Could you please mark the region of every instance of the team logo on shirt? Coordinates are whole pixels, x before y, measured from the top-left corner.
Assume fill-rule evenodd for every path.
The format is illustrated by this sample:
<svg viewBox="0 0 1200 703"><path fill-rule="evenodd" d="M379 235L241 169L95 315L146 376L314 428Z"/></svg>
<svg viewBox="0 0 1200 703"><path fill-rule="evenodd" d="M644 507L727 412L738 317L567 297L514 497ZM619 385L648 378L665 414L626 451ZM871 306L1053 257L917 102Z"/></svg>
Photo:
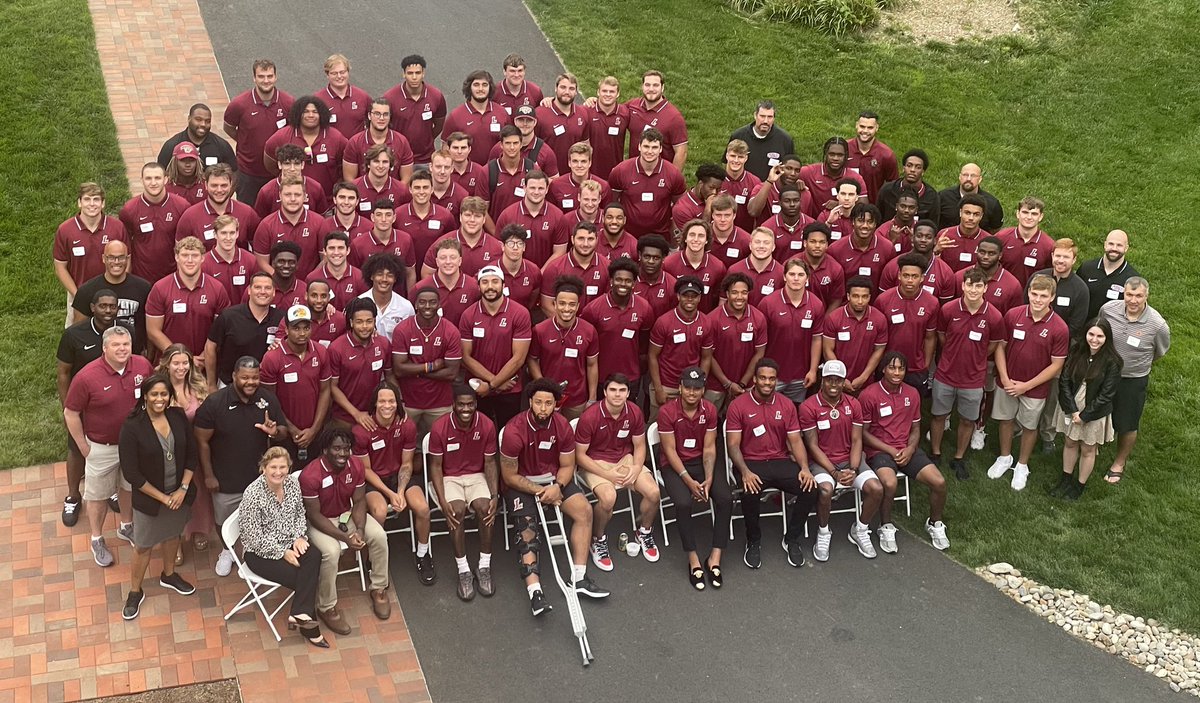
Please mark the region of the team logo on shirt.
<svg viewBox="0 0 1200 703"><path fill-rule="evenodd" d="M1047 338L1048 333L1048 329L1044 329L1040 332L1039 336L1042 338Z"/></svg>
<svg viewBox="0 0 1200 703"><path fill-rule="evenodd" d="M873 326L873 321L867 321L866 326L866 330L869 331L873 331L874 327Z"/></svg>
<svg viewBox="0 0 1200 703"><path fill-rule="evenodd" d="M268 406L268 401L264 398L260 398L255 404L258 409L266 410Z"/></svg>
<svg viewBox="0 0 1200 703"><path fill-rule="evenodd" d="M924 306L920 306L917 315L919 317L921 317L925 315L925 308Z"/></svg>
<svg viewBox="0 0 1200 703"><path fill-rule="evenodd" d="M507 326L507 318L503 316L500 320L499 325L500 328L506 328Z"/></svg>
<svg viewBox="0 0 1200 703"><path fill-rule="evenodd" d="M199 305L206 305L207 303L207 298L206 294L202 294L199 300Z"/></svg>
<svg viewBox="0 0 1200 703"><path fill-rule="evenodd" d="M352 484L354 480L354 476L352 472L347 472L343 482L348 485Z"/></svg>
<svg viewBox="0 0 1200 703"><path fill-rule="evenodd" d="M658 183L658 187L660 188L664 188L665 186L665 178L660 178Z"/></svg>
<svg viewBox="0 0 1200 703"><path fill-rule="evenodd" d="M140 387L145 377L141 374L136 374L134 377L134 384Z"/></svg>
<svg viewBox="0 0 1200 703"><path fill-rule="evenodd" d="M904 400L904 406L907 407L911 407L911 398L905 397Z"/></svg>
<svg viewBox="0 0 1200 703"><path fill-rule="evenodd" d="M878 167L878 160L874 158L872 158L870 162L871 167L874 168Z"/></svg>
<svg viewBox="0 0 1200 703"><path fill-rule="evenodd" d="M302 237L306 237L310 236L309 228L305 227L302 231Z"/></svg>
<svg viewBox="0 0 1200 703"><path fill-rule="evenodd" d="M172 222L174 213L168 212L165 217L165 221L168 222Z"/></svg>
<svg viewBox="0 0 1200 703"><path fill-rule="evenodd" d="M782 415L781 411L777 410L775 412L775 420L782 420Z"/></svg>
<svg viewBox="0 0 1200 703"><path fill-rule="evenodd" d="M822 278L820 285L830 285L831 283L831 277L827 275Z"/></svg>

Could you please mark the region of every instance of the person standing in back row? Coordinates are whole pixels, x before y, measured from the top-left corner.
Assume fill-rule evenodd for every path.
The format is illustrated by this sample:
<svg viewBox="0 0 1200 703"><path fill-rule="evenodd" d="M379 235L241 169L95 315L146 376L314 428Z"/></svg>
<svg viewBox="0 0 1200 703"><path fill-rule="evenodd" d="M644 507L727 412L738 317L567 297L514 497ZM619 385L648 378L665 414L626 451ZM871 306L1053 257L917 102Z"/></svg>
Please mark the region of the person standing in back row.
<svg viewBox="0 0 1200 703"><path fill-rule="evenodd" d="M255 203L259 191L272 177L264 162L264 151L267 140L287 124L287 117L294 101L292 96L276 87L277 74L275 64L266 58L254 61L252 68L254 87L238 95L231 100L224 114L224 132L236 142L237 200L248 205Z"/></svg>
<svg viewBox="0 0 1200 703"><path fill-rule="evenodd" d="M737 129L729 136L729 141L740 140L749 148L744 168L760 180L766 180L772 168L780 164L783 156L794 153L794 140L787 131L776 125L776 106L771 100L762 100L757 104L753 122Z"/></svg>

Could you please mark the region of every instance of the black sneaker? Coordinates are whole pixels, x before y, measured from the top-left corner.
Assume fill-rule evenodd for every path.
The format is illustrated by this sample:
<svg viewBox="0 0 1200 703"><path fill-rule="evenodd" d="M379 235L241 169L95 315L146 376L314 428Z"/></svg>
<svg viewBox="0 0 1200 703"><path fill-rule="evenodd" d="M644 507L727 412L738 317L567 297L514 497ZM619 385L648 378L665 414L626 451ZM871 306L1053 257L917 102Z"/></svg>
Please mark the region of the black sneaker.
<svg viewBox="0 0 1200 703"><path fill-rule="evenodd" d="M969 480L970 478L969 472L966 464L965 459L953 459L951 463L956 479L961 480Z"/></svg>
<svg viewBox="0 0 1200 703"><path fill-rule="evenodd" d="M416 566L419 578L422 585L429 586L434 584L438 578L434 566L432 553L428 552L423 556L416 557Z"/></svg>
<svg viewBox="0 0 1200 703"><path fill-rule="evenodd" d="M802 567L805 563L804 553L799 540L795 539L786 543L786 547L788 563L793 567Z"/></svg>
<svg viewBox="0 0 1200 703"><path fill-rule="evenodd" d="M114 494L107 499L109 509L115 513L120 513L120 506L117 494Z"/></svg>
<svg viewBox="0 0 1200 703"><path fill-rule="evenodd" d="M744 562L750 569L757 569L761 567L761 543L757 541L753 542L748 542L746 548L744 556Z"/></svg>
<svg viewBox="0 0 1200 703"><path fill-rule="evenodd" d="M533 592L530 598L530 605L532 614L536 617L545 612L553 610L553 608L546 600L543 591L539 589Z"/></svg>
<svg viewBox="0 0 1200 703"><path fill-rule="evenodd" d="M600 587L591 580L590 577L585 576L575 581L575 586L576 592L594 599L599 599L606 598L610 595L609 591Z"/></svg>
<svg viewBox="0 0 1200 703"><path fill-rule="evenodd" d="M177 572L170 575L160 575L159 582L161 586L174 590L183 595L191 595L196 591L195 586L185 580Z"/></svg>
<svg viewBox="0 0 1200 703"><path fill-rule="evenodd" d="M63 525L69 527L73 527L77 524L81 510L81 500L68 498L64 499L61 517Z"/></svg>
<svg viewBox="0 0 1200 703"><path fill-rule="evenodd" d="M125 605L122 612L122 616L124 620L134 620L140 613L140 606L144 599L144 591L129 591Z"/></svg>
<svg viewBox="0 0 1200 703"><path fill-rule="evenodd" d="M1078 483L1074 479L1073 474L1068 474L1064 472L1060 474L1060 481L1049 491L1049 496L1059 498L1064 497L1071 487L1071 483Z"/></svg>

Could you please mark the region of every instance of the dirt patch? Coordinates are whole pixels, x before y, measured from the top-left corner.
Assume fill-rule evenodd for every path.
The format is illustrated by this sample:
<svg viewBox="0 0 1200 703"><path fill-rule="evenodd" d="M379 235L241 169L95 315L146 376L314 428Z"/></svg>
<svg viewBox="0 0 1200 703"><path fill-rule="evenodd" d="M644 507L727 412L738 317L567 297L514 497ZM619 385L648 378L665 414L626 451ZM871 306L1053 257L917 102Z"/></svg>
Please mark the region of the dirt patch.
<svg viewBox="0 0 1200 703"><path fill-rule="evenodd" d="M891 10L883 11L879 30L887 34L907 36L921 43L932 41L952 43L965 39L983 39L1007 35L1021 35L1027 32L1019 22L1016 0L906 0Z"/></svg>
<svg viewBox="0 0 1200 703"><path fill-rule="evenodd" d="M179 703L183 701L190 703L242 703L236 679L227 679L221 681L162 689L135 694L92 699L92 703Z"/></svg>

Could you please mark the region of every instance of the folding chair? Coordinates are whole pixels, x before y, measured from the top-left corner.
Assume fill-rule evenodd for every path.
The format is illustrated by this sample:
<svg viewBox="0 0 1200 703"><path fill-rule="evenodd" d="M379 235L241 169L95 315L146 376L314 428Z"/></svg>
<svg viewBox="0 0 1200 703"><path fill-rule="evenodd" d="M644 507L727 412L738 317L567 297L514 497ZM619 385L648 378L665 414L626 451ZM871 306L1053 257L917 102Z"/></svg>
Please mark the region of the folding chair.
<svg viewBox="0 0 1200 703"><path fill-rule="evenodd" d="M635 492L632 487L626 487L617 491L625 490L629 500L628 506L623 508L614 508L612 514L614 516L621 513L628 513L631 521L631 528L635 534L638 529L637 518L637 511L635 510L634 497ZM594 504L599 502L594 493L588 485L585 478L581 475L581 471L577 468L574 477L574 481L584 493L590 503ZM570 424L573 431L577 428L578 418L570 420Z"/></svg>
<svg viewBox="0 0 1200 703"><path fill-rule="evenodd" d="M660 522L663 532L664 546L669 546L669 537L667 533L667 525L677 521L675 517L668 518L665 513L665 509L669 507L678 509L673 503L666 491L665 484L658 463L656 449L662 442L659 434L658 423L654 421L646 430L647 452L652 472L661 489L660 514ZM710 498L708 508L699 512L693 512L693 517L706 515L710 515L715 525L715 516Z"/></svg>
<svg viewBox="0 0 1200 703"><path fill-rule="evenodd" d="M236 544L240 536L239 514L241 509L237 509L227 518L221 528L222 538L233 555L237 573L247 584L249 591L223 618L227 621L235 614L253 604L257 606L264 616L276 640L281 642L281 637L273 623L273 618L287 605L294 595L290 590L287 595L274 610L268 612L264 599L283 586L253 572L245 563L238 551Z"/></svg>
<svg viewBox="0 0 1200 703"><path fill-rule="evenodd" d="M853 492L854 496L854 507L831 509L830 515L853 513L856 520L860 518L862 509L861 490L838 485L831 500L836 502L848 493ZM911 501L910 486L908 476L900 471L896 471L897 479L897 493L892 503L904 502L907 516L911 516ZM808 521L806 520L804 528L804 537L809 537ZM902 483L905 495L899 496L899 490ZM808 516L813 518L816 514L815 509Z"/></svg>
<svg viewBox="0 0 1200 703"><path fill-rule="evenodd" d="M551 506L548 518L547 509L540 501L535 501L537 507L543 533L546 538L547 549L556 581L566 600L573 632L578 640L584 667L594 659L587 636L587 627L576 590L573 566L574 562L571 552L568 535L559 506ZM561 547L566 555L568 569L571 576L569 583L564 579L558 564L558 558L555 553L557 547ZM554 475L547 475L529 478L540 485L547 485L554 480ZM554 532L550 530L551 525L555 528Z"/></svg>
<svg viewBox="0 0 1200 703"><path fill-rule="evenodd" d="M771 496L779 495L780 509L767 512L760 512L760 517L781 517L783 530L785 535L788 527L787 502L787 494L778 489L763 487L759 494L760 501ZM744 492L739 481L735 479L733 462L730 458L726 441L725 458L725 466L728 483L734 498L735 505L741 504L739 498ZM745 519L743 515L736 512L731 516L730 527L730 539L734 539L734 521ZM722 429L721 436L723 442L727 436L727 420L722 422Z"/></svg>
<svg viewBox="0 0 1200 703"><path fill-rule="evenodd" d="M423 464L426 468L426 474L424 482L424 489L426 501L429 506L431 527L430 536L430 554L433 549L433 537L450 535L447 519L436 499L436 492L433 488L428 469L429 463L429 452L430 436L427 432L421 442L421 451ZM465 529L465 533L478 533L478 526ZM473 514L469 507L463 519L473 519ZM441 530L433 528L437 524L445 524L447 529Z"/></svg>

